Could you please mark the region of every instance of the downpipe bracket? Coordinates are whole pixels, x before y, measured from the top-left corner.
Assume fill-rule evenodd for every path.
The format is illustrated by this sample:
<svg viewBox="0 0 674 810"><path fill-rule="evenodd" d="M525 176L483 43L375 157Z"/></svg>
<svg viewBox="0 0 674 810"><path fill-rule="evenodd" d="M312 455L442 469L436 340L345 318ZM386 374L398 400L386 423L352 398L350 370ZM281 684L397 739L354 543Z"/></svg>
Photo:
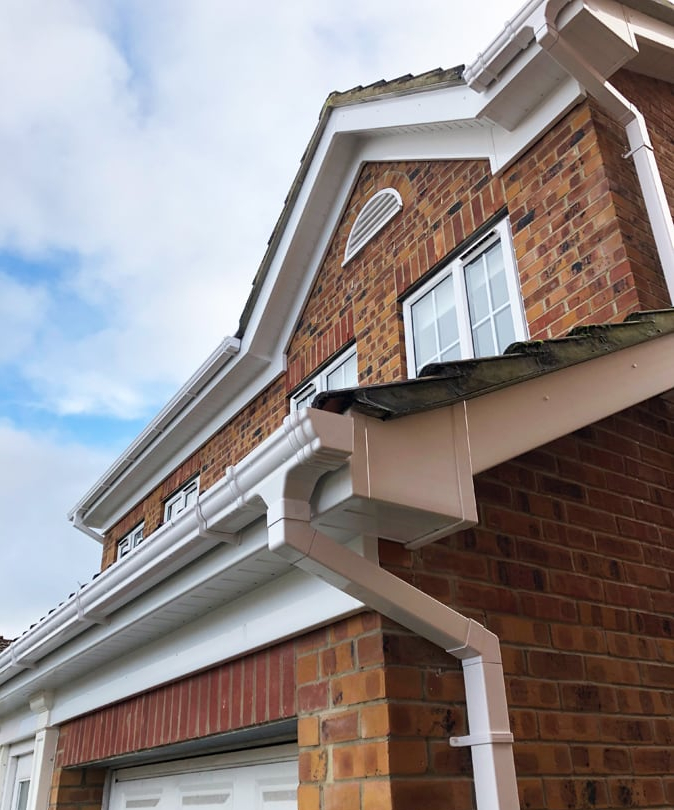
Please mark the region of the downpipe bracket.
<svg viewBox="0 0 674 810"><path fill-rule="evenodd" d="M454 736L449 738L449 743L450 747L461 747L494 744L511 744L515 741L512 732L486 732L488 733L472 734L461 736Z"/></svg>

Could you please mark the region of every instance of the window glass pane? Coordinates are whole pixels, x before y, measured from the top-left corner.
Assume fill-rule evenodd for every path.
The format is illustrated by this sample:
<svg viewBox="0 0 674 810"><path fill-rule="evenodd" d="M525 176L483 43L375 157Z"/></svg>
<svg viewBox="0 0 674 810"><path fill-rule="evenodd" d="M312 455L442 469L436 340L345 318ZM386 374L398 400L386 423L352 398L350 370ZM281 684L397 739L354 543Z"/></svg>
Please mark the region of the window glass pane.
<svg viewBox="0 0 674 810"><path fill-rule="evenodd" d="M465 277L469 306L471 323L475 324L478 323L488 316L490 311L490 306L487 288L487 279L483 260L483 256L479 256L465 266Z"/></svg>
<svg viewBox="0 0 674 810"><path fill-rule="evenodd" d="M357 357L354 352L343 365L344 371L344 377L343 382L345 387L356 387L358 384L358 378Z"/></svg>
<svg viewBox="0 0 674 810"><path fill-rule="evenodd" d="M185 498L184 509L191 505L195 503L197 499L197 488L195 487L189 491L185 493Z"/></svg>
<svg viewBox="0 0 674 810"><path fill-rule="evenodd" d="M497 349L499 353L503 353L508 346L516 340L514 325L510 305L496 314L495 319L495 326L498 345Z"/></svg>
<svg viewBox="0 0 674 810"><path fill-rule="evenodd" d="M451 276L441 283L435 290L436 302L439 349L441 353L455 346L459 340L458 323L457 319L453 280Z"/></svg>
<svg viewBox="0 0 674 810"><path fill-rule="evenodd" d="M455 345L448 349L442 352L438 358L440 362L450 362L462 359L461 356L461 348L459 343L456 343Z"/></svg>
<svg viewBox="0 0 674 810"><path fill-rule="evenodd" d="M295 400L295 405L298 410L308 407L315 396L316 393L315 386L311 385L302 391Z"/></svg>
<svg viewBox="0 0 674 810"><path fill-rule="evenodd" d="M496 353L492 336L491 321L488 320L481 325L473 329L473 337L475 353L476 357L492 356Z"/></svg>
<svg viewBox="0 0 674 810"><path fill-rule="evenodd" d="M508 293L504 261L500 242L488 249L485 255L485 260L487 265L492 304L493 308L497 309L508 302Z"/></svg>
<svg viewBox="0 0 674 810"><path fill-rule="evenodd" d="M30 780L26 780L19 782L15 807L15 810L26 810L29 790Z"/></svg>
<svg viewBox="0 0 674 810"><path fill-rule="evenodd" d="M357 386L357 357L353 354L326 376L326 386L327 390L333 390L337 389Z"/></svg>
<svg viewBox="0 0 674 810"><path fill-rule="evenodd" d="M437 348L433 291L430 291L412 306L413 336L417 368L421 367L436 355Z"/></svg>

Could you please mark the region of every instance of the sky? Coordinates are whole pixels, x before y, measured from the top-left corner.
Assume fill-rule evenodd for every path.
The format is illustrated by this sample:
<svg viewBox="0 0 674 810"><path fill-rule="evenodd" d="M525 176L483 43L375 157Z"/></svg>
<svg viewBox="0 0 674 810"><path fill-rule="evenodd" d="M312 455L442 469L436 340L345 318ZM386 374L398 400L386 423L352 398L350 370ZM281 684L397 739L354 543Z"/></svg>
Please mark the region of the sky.
<svg viewBox="0 0 674 810"><path fill-rule="evenodd" d="M0 511L0 636L15 638L92 577L100 566L101 545L72 527L65 515L225 336L234 334L253 278L324 101L330 91L474 61L520 7L520 0L483 0L479 3L385 0L266 0L252 5L219 0L1 0L0 11Z"/></svg>

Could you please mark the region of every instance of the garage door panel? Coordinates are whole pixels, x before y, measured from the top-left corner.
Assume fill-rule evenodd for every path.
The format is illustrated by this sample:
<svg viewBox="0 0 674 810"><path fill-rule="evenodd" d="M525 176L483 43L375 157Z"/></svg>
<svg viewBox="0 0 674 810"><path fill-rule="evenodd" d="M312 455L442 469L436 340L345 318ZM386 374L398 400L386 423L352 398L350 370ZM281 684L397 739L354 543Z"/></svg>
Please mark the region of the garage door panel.
<svg viewBox="0 0 674 810"><path fill-rule="evenodd" d="M109 809L114 810L129 810L145 808L156 808L160 810L175 810L179 808L238 810L297 810L297 759L278 762L271 761L246 765L169 773L156 776L145 776L147 768L141 778L134 778L134 768L125 771L113 781Z"/></svg>

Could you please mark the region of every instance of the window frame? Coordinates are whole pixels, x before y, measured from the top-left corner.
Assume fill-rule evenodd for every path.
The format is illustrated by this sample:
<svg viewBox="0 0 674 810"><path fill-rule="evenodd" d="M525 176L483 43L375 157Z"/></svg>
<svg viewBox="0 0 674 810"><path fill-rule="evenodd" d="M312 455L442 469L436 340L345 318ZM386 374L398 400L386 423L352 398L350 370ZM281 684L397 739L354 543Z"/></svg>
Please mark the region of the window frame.
<svg viewBox="0 0 674 810"><path fill-rule="evenodd" d="M27 802L30 794L34 753L34 738L20 743L15 743L10 747L7 765L5 772L5 778L0 805L3 810L16 810L20 807L19 800L22 795L22 785L26 785L25 801Z"/></svg>
<svg viewBox="0 0 674 810"><path fill-rule="evenodd" d="M508 219L504 218L495 224L470 243L455 258L451 259L437 272L411 293L403 302L403 314L408 372L408 378L416 378L423 367L418 367L414 342L413 315L413 306L448 278L452 277L461 360L475 358L476 356L473 339L466 282L466 267L479 256L484 255L494 244L501 243L507 291L516 341L528 339L528 326L526 321ZM423 364L441 361L430 360Z"/></svg>
<svg viewBox="0 0 674 810"><path fill-rule="evenodd" d="M163 521L165 523L174 519L180 515L190 504L189 495L196 491L196 496L194 503L198 502L199 494L199 474L192 477L176 490L170 496L164 500ZM173 507L183 501L181 508L174 512Z"/></svg>
<svg viewBox="0 0 674 810"><path fill-rule="evenodd" d="M135 548L143 542L144 538L144 527L145 523L144 520L138 524L122 538L117 543L117 559L119 560L131 553Z"/></svg>
<svg viewBox="0 0 674 810"><path fill-rule="evenodd" d="M300 403L306 403L307 408L311 399L321 392L329 390L340 390L336 388L329 389L328 384L328 377L355 357L356 364L356 379L358 373L356 344L355 343L340 352L326 365L310 377L306 379L290 398L290 412L300 410L305 406Z"/></svg>

